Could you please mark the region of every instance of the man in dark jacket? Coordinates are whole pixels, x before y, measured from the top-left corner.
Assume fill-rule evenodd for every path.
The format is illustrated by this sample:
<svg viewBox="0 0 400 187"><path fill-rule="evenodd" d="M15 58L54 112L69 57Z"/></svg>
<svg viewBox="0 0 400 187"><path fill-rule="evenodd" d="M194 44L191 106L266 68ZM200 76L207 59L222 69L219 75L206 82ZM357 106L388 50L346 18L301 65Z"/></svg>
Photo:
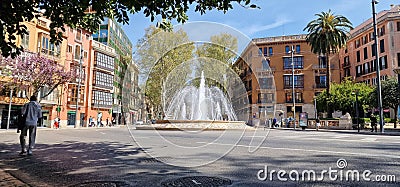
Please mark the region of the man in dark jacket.
<svg viewBox="0 0 400 187"><path fill-rule="evenodd" d="M20 140L21 150L20 155L24 154L26 149L26 143L25 138L27 135L29 129L29 145L27 151L27 155L32 155L32 149L34 148L36 136L36 131L38 119L42 117L42 113L40 104L37 101L37 100L36 96L31 96L30 98L30 102L25 104L23 108L22 109L22 113L26 118L25 125L22 130L20 136Z"/></svg>

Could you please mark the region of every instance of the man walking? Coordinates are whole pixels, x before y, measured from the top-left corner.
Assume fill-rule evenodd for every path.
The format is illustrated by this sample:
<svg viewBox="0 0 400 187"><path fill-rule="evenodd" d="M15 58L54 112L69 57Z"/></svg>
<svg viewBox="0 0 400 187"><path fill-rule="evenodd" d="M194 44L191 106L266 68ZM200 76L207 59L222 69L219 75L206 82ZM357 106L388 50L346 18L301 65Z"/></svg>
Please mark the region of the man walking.
<svg viewBox="0 0 400 187"><path fill-rule="evenodd" d="M24 155L26 148L26 143L25 138L27 135L28 129L29 131L29 143L28 147L27 152L28 155L32 155L32 149L34 148L36 136L37 125L38 119L42 117L42 113L40 104L37 101L37 100L36 96L31 96L30 98L30 102L24 105L22 109L22 113L26 119L25 121L25 125L22 130L20 136L20 140L21 150L20 155Z"/></svg>

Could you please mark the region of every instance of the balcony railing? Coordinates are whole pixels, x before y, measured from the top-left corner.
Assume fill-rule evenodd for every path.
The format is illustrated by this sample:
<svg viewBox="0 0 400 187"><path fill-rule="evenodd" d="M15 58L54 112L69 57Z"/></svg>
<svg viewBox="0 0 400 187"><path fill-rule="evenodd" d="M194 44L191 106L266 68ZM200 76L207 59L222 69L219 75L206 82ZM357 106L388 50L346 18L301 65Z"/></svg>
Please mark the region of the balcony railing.
<svg viewBox="0 0 400 187"><path fill-rule="evenodd" d="M313 65L313 69L325 69L328 67L325 65ZM334 63L333 65L332 63L330 66L331 69L334 69L335 67Z"/></svg>
<svg viewBox="0 0 400 187"><path fill-rule="evenodd" d="M327 88L327 87L326 83L321 83L313 85L313 88Z"/></svg>

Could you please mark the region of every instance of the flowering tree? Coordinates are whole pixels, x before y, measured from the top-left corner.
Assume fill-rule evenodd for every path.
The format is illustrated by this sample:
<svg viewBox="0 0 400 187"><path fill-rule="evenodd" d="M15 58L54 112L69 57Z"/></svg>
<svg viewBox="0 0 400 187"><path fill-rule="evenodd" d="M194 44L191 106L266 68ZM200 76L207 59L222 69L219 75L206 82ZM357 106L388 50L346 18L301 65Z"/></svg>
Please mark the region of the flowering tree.
<svg viewBox="0 0 400 187"><path fill-rule="evenodd" d="M29 55L25 56L18 56L17 58L13 59L9 57L7 58L0 58L0 90L4 88L13 86L20 90L27 90L27 96L32 95L37 95L40 90L45 87L48 88L47 93L40 94L44 97L48 96L55 89L59 86L69 81L75 77L74 73L70 71L65 71L65 68L61 65L54 61L38 55Z"/></svg>

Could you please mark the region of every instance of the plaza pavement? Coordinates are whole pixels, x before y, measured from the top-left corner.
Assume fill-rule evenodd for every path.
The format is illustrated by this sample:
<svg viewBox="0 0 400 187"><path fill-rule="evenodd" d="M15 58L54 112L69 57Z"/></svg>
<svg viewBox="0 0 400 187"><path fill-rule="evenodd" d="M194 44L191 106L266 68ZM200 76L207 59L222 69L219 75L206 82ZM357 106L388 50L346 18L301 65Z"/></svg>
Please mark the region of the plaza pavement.
<svg viewBox="0 0 400 187"><path fill-rule="evenodd" d="M0 186L51 186L51 185L37 181L33 178L27 175L21 175L15 176L15 172L16 168L5 165L0 162ZM387 131L383 134L367 131L369 130L363 130L359 133L355 130L332 130L320 129L320 133L328 133L332 132L339 133L343 133L342 137L347 136L353 137L353 136L358 134L365 135L362 140L370 141L376 139L380 137L389 136L396 136L396 140L400 140L397 136L400 136L400 131L395 130L391 130ZM1 129L0 132L0 137L6 137L3 135L8 135L6 139L0 138L2 141L11 142L10 137L15 136L15 139L17 139L18 135L15 131L15 129L5 130ZM91 132L95 132L106 133L106 131L100 131L103 130L111 129L119 127L114 127L108 128L105 127L101 128L84 128L80 130L85 130L85 133ZM293 129L281 128L277 128L272 131L283 131L279 134L286 134L285 138L290 139ZM45 132L51 133L52 131L57 132L58 130L46 128L39 128L38 131L39 135ZM309 137L307 136L301 137L306 139L315 140L315 134L313 134ZM9 150L1 150L0 154L10 154ZM315 131L315 133L319 133L312 129L308 129L305 131L310 132ZM50 156L46 162L52 162ZM90 138L94 138L92 136L87 139L93 141L95 141ZM72 131L76 129L67 128L67 129ZM263 131L267 131L270 129L263 129ZM141 170L141 168L136 168L137 170ZM398 185L398 182L393 185ZM297 131L302 131L299 129L297 129ZM64 131L61 128L60 131ZM15 148L16 151L19 148ZM32 156L33 159L36 156ZM394 158L398 158L395 155ZM62 164L68 164L67 162ZM67 171L70 172L75 172L73 171ZM14 144L16 142L14 139ZM358 141L357 139L353 141ZM62 141L60 138L60 142ZM293 185L297 186L296 184ZM257 186L257 184L254 185Z"/></svg>

